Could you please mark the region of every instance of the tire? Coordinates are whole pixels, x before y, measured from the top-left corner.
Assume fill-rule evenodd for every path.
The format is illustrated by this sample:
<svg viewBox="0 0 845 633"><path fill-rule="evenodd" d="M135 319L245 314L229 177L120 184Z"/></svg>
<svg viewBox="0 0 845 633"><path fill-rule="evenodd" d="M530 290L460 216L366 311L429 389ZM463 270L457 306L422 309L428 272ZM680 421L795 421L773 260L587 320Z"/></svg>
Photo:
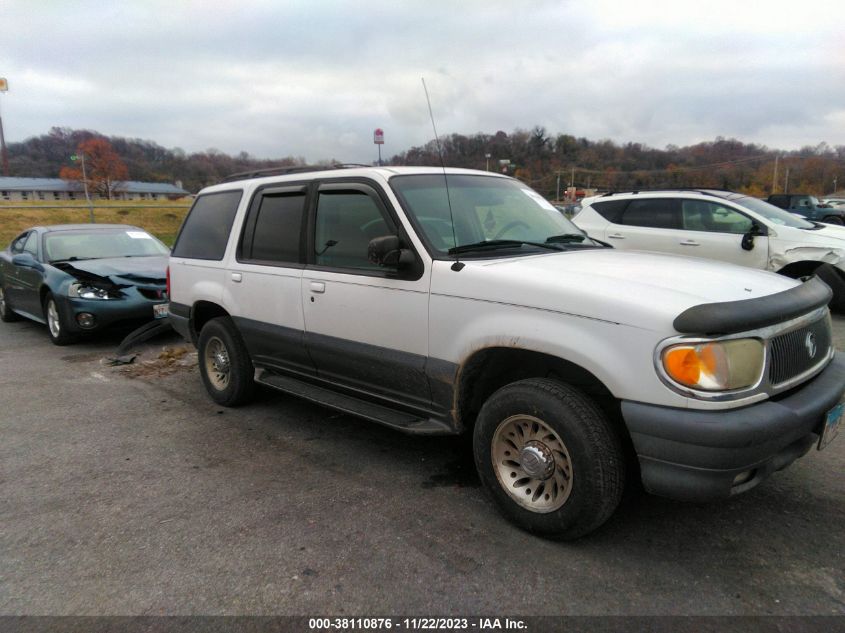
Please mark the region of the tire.
<svg viewBox="0 0 845 633"><path fill-rule="evenodd" d="M843 219L838 216L825 216L821 221L825 223L836 225L843 225Z"/></svg>
<svg viewBox="0 0 845 633"><path fill-rule="evenodd" d="M207 322L201 330L198 341L199 366L202 380L208 393L215 402L223 406L232 407L247 403L252 398L254 391L254 368L245 345L232 320L228 317L218 317Z"/></svg>
<svg viewBox="0 0 845 633"><path fill-rule="evenodd" d="M12 311L7 301L6 296L5 288L0 285L0 320L4 322L12 322L16 321L20 318L16 313Z"/></svg>
<svg viewBox="0 0 845 633"><path fill-rule="evenodd" d="M45 320L47 324L48 334L53 344L60 346L64 346L75 342L77 336L69 333L66 321L58 306L52 293L48 292L44 299L43 308Z"/></svg>
<svg viewBox="0 0 845 633"><path fill-rule="evenodd" d="M594 531L610 517L620 502L625 481L625 463L621 442L605 415L591 399L568 385L549 379L529 379L513 383L498 390L485 402L478 416L473 435L475 462L482 482L503 514L516 525L532 533L555 539L572 540Z"/></svg>
<svg viewBox="0 0 845 633"><path fill-rule="evenodd" d="M836 268L829 264L823 264L815 270L816 276L828 285L833 292L833 297L829 304L830 310L841 314L845 312L845 275Z"/></svg>

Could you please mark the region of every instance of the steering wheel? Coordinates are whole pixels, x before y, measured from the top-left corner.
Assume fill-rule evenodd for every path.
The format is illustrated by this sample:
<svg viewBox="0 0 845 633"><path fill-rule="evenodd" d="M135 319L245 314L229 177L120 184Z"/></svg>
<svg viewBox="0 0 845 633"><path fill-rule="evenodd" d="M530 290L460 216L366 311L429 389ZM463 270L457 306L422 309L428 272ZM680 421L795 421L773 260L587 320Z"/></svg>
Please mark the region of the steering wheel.
<svg viewBox="0 0 845 633"><path fill-rule="evenodd" d="M505 225L492 239L497 239L501 238L504 234L511 230L520 226L527 228L531 228L528 224L522 221L518 220L514 220Z"/></svg>

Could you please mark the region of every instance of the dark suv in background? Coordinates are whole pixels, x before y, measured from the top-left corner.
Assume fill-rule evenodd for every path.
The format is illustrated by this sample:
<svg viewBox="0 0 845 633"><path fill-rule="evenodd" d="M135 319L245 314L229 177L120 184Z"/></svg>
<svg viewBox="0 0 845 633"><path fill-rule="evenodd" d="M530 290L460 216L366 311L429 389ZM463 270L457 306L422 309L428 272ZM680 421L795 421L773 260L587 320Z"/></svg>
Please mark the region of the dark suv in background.
<svg viewBox="0 0 845 633"><path fill-rule="evenodd" d="M771 204L802 216L808 220L840 225L845 224L845 209L833 207L822 203L814 196L806 194L773 194L768 197L767 201Z"/></svg>

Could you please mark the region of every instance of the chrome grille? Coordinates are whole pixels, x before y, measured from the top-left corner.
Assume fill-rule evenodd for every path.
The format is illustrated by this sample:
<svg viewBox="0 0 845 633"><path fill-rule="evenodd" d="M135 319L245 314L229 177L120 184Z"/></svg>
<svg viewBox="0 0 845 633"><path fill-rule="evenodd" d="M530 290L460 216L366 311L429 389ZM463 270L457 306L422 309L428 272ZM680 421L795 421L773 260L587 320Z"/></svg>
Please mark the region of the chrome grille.
<svg viewBox="0 0 845 633"><path fill-rule="evenodd" d="M769 345L770 359L769 374L770 383L775 386L785 382L813 368L827 358L831 344L831 330L829 318L826 316L804 327L772 338ZM815 345L815 353L811 355L813 344Z"/></svg>

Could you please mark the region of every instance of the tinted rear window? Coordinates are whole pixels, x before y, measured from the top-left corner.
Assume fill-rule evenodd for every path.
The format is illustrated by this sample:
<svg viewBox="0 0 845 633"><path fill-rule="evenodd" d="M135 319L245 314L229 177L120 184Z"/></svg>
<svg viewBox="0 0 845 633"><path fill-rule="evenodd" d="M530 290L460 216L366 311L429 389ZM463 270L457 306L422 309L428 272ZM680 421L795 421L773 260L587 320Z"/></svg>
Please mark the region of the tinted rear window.
<svg viewBox="0 0 845 633"><path fill-rule="evenodd" d="M196 200L182 228L172 251L172 256L208 260L222 260L230 232L242 194L239 190L203 195Z"/></svg>
<svg viewBox="0 0 845 633"><path fill-rule="evenodd" d="M653 228L666 228L675 229L680 228L680 214L675 200L666 198L657 198L653 199L643 199L631 200L623 215L623 224Z"/></svg>
<svg viewBox="0 0 845 633"><path fill-rule="evenodd" d="M258 211L251 243L251 253L247 254L247 259L274 262L290 262L295 263L300 261L300 238L305 198L304 192L290 195L269 195L262 198Z"/></svg>
<svg viewBox="0 0 845 633"><path fill-rule="evenodd" d="M605 219L612 223L620 223L621 215L628 203L628 200L611 200L598 202L594 202L591 206Z"/></svg>

